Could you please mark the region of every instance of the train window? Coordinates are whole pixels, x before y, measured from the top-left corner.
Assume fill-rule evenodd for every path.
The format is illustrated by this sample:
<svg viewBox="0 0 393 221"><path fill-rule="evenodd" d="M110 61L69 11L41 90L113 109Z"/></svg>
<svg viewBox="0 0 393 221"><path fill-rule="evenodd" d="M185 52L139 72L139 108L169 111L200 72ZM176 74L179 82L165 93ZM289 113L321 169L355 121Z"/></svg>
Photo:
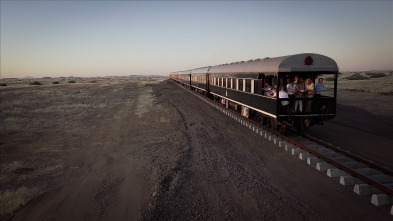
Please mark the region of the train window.
<svg viewBox="0 0 393 221"><path fill-rule="evenodd" d="M245 79L245 92L251 92L251 79Z"/></svg>
<svg viewBox="0 0 393 221"><path fill-rule="evenodd" d="M223 87L226 87L226 84L227 78L223 78Z"/></svg>
<svg viewBox="0 0 393 221"><path fill-rule="evenodd" d="M243 81L245 80L241 79L238 79L238 89L239 91L243 91Z"/></svg>
<svg viewBox="0 0 393 221"><path fill-rule="evenodd" d="M237 80L239 79L234 78L232 82L233 84L232 85L232 89L233 89L237 90Z"/></svg>
<svg viewBox="0 0 393 221"><path fill-rule="evenodd" d="M254 80L254 93L258 94L262 94L262 80L260 79L258 80Z"/></svg>

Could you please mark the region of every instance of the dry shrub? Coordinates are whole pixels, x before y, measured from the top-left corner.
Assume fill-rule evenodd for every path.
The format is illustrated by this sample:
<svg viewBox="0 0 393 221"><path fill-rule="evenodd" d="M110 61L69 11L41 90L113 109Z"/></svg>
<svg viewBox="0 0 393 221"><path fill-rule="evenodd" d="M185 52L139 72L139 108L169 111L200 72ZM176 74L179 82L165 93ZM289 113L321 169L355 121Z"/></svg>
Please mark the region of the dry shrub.
<svg viewBox="0 0 393 221"><path fill-rule="evenodd" d="M69 80L71 81L68 81L68 83L77 83L73 80Z"/></svg>
<svg viewBox="0 0 393 221"><path fill-rule="evenodd" d="M41 85L43 84L37 81L33 81L35 82L30 82L29 85Z"/></svg>
<svg viewBox="0 0 393 221"><path fill-rule="evenodd" d="M12 163L5 165L2 167L2 171L5 172L12 172L17 170L23 167L23 165L18 161L13 161Z"/></svg>
<svg viewBox="0 0 393 221"><path fill-rule="evenodd" d="M387 75L383 73L366 73L366 75L367 75L371 78L377 78L386 77Z"/></svg>
<svg viewBox="0 0 393 221"><path fill-rule="evenodd" d="M26 205L29 201L33 199L39 195L39 192L37 188L33 188L21 187L15 191L6 190L6 191L0 193L0 220L6 220L12 217L13 213L20 207Z"/></svg>
<svg viewBox="0 0 393 221"><path fill-rule="evenodd" d="M59 84L59 82L58 81L55 81L51 84Z"/></svg>
<svg viewBox="0 0 393 221"><path fill-rule="evenodd" d="M0 86L7 86L7 84L3 83L1 83Z"/></svg>
<svg viewBox="0 0 393 221"><path fill-rule="evenodd" d="M365 80L369 79L368 77L361 75L358 73L355 74L350 76L343 79L352 80Z"/></svg>

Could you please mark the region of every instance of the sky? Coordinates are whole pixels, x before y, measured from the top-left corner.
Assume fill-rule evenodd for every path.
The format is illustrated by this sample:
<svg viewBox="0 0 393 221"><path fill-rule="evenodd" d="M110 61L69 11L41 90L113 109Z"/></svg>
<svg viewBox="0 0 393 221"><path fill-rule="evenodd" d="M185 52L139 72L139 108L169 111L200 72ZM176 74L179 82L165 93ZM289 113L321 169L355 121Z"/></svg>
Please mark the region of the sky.
<svg viewBox="0 0 393 221"><path fill-rule="evenodd" d="M5 78L77 76L85 77L142 74L167 75L171 72L258 58L282 56L301 53L316 53L325 55L334 59L342 71L380 70L393 69L393 1L217 1L47 1L14 1L0 0L0 21L1 77Z"/></svg>

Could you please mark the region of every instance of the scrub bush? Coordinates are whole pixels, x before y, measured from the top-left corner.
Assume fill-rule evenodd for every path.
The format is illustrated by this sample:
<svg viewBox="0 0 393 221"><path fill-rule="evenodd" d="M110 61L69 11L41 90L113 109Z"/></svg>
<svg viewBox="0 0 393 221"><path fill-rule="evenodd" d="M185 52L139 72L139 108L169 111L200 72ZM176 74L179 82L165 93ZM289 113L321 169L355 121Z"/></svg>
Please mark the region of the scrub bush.
<svg viewBox="0 0 393 221"><path fill-rule="evenodd" d="M371 78L377 78L386 77L386 74L382 73L366 73L366 75L367 75Z"/></svg>
<svg viewBox="0 0 393 221"><path fill-rule="evenodd" d="M355 74L350 76L343 79L352 80L365 80L369 79L368 77L361 75L358 73Z"/></svg>
<svg viewBox="0 0 393 221"><path fill-rule="evenodd" d="M29 85L41 85L43 84L37 81L33 81L35 82L30 82Z"/></svg>

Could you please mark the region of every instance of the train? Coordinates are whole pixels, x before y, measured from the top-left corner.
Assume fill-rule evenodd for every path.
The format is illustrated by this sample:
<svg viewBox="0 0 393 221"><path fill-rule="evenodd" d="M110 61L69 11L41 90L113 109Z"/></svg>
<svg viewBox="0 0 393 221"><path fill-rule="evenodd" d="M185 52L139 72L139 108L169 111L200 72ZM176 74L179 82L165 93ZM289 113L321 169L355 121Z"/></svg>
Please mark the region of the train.
<svg viewBox="0 0 393 221"><path fill-rule="evenodd" d="M170 73L170 79L180 85L190 90L194 91L215 101L229 109L237 112L243 116L281 133L285 132L286 128L292 128L302 133L314 124L323 124L324 121L333 119L336 115L337 81L339 70L336 62L331 58L324 55L312 53L301 53L292 55L243 61L204 67ZM288 82L293 82L297 88L307 80L316 86L320 78L333 82L333 86L331 86L317 96L300 90L295 90L295 96L280 96L280 90L286 90Z"/></svg>

